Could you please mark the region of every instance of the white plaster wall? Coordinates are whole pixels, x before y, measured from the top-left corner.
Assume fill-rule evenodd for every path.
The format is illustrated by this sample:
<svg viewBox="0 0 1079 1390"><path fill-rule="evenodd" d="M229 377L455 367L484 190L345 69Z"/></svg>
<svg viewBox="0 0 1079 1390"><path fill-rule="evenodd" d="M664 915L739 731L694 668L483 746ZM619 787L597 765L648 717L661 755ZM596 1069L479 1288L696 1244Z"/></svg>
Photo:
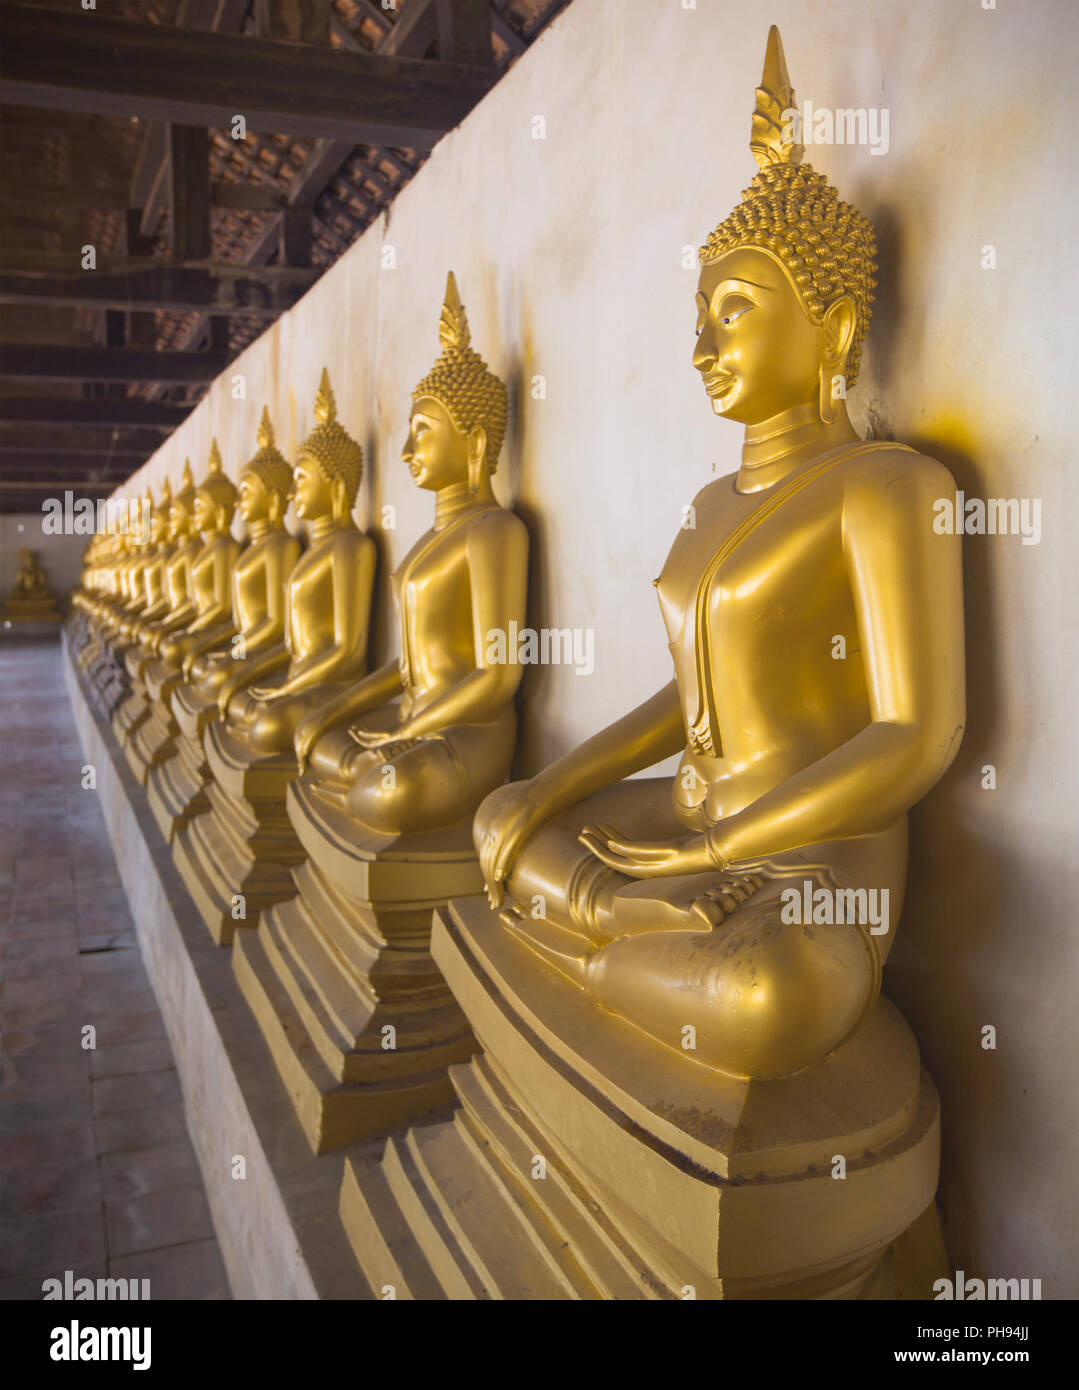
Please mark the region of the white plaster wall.
<svg viewBox="0 0 1079 1390"><path fill-rule="evenodd" d="M18 567L18 550L25 547L36 551L46 571L53 592L62 603L68 590L78 583L82 567L82 559L87 543L87 536L44 534L42 530L43 513L0 514L0 603L11 589Z"/></svg>
<svg viewBox="0 0 1079 1390"><path fill-rule="evenodd" d="M813 148L810 159L877 223L882 249L878 311L851 414L948 462L968 495L1040 497L1044 539L974 538L966 540L970 721L957 764L914 816L911 890L887 985L910 1017L942 1094L945 1136L943 1198L954 1262L971 1273L1041 1278L1047 1298L1079 1295L1074 1137L1079 1126L1075 815L1079 749L1074 715L1077 553L1069 522L1073 349L1078 293L1071 258L1079 13L1070 0L1032 0L986 12L977 1L773 0L766 8L716 0L576 0L461 127L443 140L420 175L311 293L239 359L249 397L235 403L224 380L133 481L176 479L185 452L201 470L212 431L233 474L252 451L258 413L267 401L287 453L308 427L320 366L329 364L343 421L366 445L369 470L356 515L368 525L391 503L398 528L378 533L386 566L395 565L432 514L400 462L411 389L433 360L446 269L455 268L477 346L510 384L514 407L497 489L528 520L533 540L531 623L596 628L596 666L590 679L556 667L527 673L520 771L532 772L670 678L665 642L652 587L685 505L709 478L737 467L739 430L713 418L691 363L694 275L680 260L732 206L756 169L746 143L768 22L779 22L797 95L818 105L889 108L891 149L883 158L853 147ZM376 619L376 656L397 651L386 589ZM996 765L998 790L981 790L984 764ZM982 1025L997 1027L997 1050L982 1050ZM981 269L983 245L996 246L998 269ZM546 377L546 400L530 399L533 375ZM395 248L396 268L380 268L384 241ZM546 118L547 139L532 139L534 116Z"/></svg>

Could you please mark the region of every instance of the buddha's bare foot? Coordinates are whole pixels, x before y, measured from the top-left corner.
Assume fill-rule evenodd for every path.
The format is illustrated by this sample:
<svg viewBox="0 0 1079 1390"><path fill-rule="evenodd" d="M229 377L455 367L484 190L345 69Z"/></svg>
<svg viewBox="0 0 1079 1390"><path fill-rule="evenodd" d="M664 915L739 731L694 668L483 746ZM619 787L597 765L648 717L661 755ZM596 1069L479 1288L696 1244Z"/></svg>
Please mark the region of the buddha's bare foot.
<svg viewBox="0 0 1079 1390"><path fill-rule="evenodd" d="M711 929L717 927L743 903L764 885L764 875L757 873L726 873L703 893L693 900L690 911Z"/></svg>

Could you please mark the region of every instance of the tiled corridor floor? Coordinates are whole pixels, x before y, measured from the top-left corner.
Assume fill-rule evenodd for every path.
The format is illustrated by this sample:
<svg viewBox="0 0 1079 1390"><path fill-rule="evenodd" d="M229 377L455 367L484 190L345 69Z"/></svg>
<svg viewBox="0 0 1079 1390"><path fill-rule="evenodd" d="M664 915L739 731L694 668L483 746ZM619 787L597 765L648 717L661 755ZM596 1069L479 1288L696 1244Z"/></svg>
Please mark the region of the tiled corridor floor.
<svg viewBox="0 0 1079 1390"><path fill-rule="evenodd" d="M170 1049L142 961L95 790L82 788L82 757L62 675L59 643L0 640L0 1218L0 1299L41 1298L44 1279L72 1276L149 1278L151 1299L222 1299L230 1296L185 1120ZM83 1049L86 1026L96 1029L96 1047Z"/></svg>

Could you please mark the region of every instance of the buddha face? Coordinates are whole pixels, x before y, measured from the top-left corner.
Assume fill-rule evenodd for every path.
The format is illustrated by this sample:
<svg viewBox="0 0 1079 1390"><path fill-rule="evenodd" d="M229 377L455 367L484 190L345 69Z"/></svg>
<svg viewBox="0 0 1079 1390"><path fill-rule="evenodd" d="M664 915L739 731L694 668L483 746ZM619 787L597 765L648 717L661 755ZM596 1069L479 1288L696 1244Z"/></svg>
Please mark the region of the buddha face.
<svg viewBox="0 0 1079 1390"><path fill-rule="evenodd" d="M194 525L196 530L200 532L206 532L216 528L216 510L212 498L202 490L196 492L194 507Z"/></svg>
<svg viewBox="0 0 1079 1390"><path fill-rule="evenodd" d="M401 454L416 484L426 490L437 490L468 480L468 442L458 429L444 406L432 397L421 397L414 402L410 422L410 431Z"/></svg>
<svg viewBox="0 0 1079 1390"><path fill-rule="evenodd" d="M174 505L170 508L168 530L168 539L174 541L186 536L188 532L190 519L186 509L178 505Z"/></svg>
<svg viewBox="0 0 1079 1390"><path fill-rule="evenodd" d="M786 272L769 253L749 248L736 248L702 270L697 291L697 340L693 357L716 414L748 425L760 424L790 409L818 399L820 375L826 340L825 328L814 323Z"/></svg>
<svg viewBox="0 0 1079 1390"><path fill-rule="evenodd" d="M150 541L155 544L161 541L167 529L167 517L156 507L150 514Z"/></svg>
<svg viewBox="0 0 1079 1390"><path fill-rule="evenodd" d="M317 462L307 455L301 455L294 469L294 494L296 514L301 518L312 520L331 514L333 509L333 490L331 482Z"/></svg>
<svg viewBox="0 0 1079 1390"><path fill-rule="evenodd" d="M241 478L239 488L239 509L242 517L248 523L255 523L268 519L270 512L270 495L258 475L248 470Z"/></svg>

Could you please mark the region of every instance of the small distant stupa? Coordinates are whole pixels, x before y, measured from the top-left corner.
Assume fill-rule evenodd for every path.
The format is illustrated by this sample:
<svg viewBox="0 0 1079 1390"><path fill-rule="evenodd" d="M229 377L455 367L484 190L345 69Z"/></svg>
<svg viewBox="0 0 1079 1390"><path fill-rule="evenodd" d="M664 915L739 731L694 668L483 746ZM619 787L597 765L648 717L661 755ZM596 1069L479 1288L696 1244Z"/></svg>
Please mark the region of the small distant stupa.
<svg viewBox="0 0 1079 1390"><path fill-rule="evenodd" d="M35 551L23 547L18 553L18 567L14 587L4 603L0 619L4 627L31 624L59 624L63 619L49 585L45 570Z"/></svg>

